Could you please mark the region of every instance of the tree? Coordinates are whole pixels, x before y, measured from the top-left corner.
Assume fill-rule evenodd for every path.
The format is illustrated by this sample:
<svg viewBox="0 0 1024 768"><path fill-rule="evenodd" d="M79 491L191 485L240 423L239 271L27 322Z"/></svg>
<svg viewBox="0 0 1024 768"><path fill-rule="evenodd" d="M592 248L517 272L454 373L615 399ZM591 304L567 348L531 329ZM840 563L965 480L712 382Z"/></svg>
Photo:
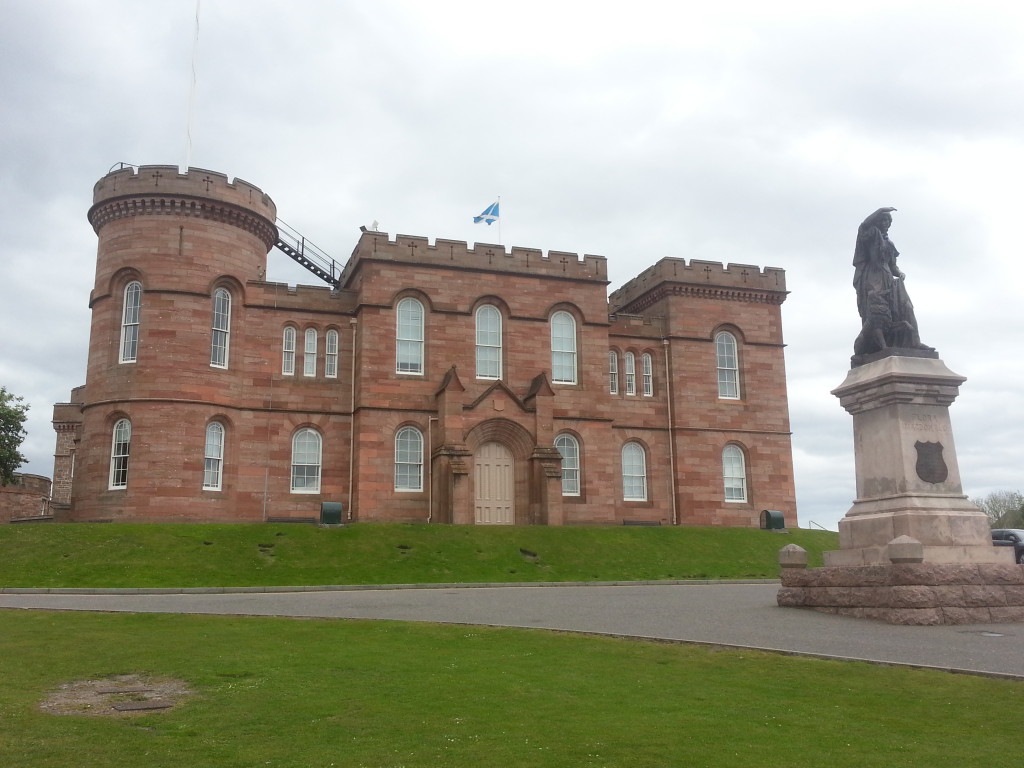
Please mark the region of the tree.
<svg viewBox="0 0 1024 768"><path fill-rule="evenodd" d="M988 517L992 528L1024 528L1024 494L1018 491L1011 491L1000 490L991 493L980 499L971 499Z"/></svg>
<svg viewBox="0 0 1024 768"><path fill-rule="evenodd" d="M15 472L27 460L18 450L27 434L23 427L28 409L21 398L9 393L5 387L0 387L0 485L9 485L15 481Z"/></svg>

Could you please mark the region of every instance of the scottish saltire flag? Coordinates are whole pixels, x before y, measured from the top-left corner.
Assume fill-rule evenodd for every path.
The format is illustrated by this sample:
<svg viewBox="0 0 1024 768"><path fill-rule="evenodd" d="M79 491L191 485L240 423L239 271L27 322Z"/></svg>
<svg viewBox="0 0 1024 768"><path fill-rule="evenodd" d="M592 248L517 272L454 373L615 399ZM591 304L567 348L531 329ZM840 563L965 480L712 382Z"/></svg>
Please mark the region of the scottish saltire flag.
<svg viewBox="0 0 1024 768"><path fill-rule="evenodd" d="M483 221L490 225L499 219L499 202L494 202L489 206L478 216L473 217L474 224Z"/></svg>

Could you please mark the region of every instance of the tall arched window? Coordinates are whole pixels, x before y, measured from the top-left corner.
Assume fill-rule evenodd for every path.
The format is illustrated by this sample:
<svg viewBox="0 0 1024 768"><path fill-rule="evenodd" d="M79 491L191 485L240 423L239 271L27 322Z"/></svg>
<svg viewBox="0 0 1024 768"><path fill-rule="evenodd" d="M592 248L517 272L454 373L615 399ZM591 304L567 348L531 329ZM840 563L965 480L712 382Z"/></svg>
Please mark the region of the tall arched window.
<svg viewBox="0 0 1024 768"><path fill-rule="evenodd" d="M326 336L325 363L325 376L328 378L336 378L338 374L339 334L337 330L332 329L327 331Z"/></svg>
<svg viewBox="0 0 1024 768"><path fill-rule="evenodd" d="M723 449L722 455L723 477L725 501L730 502L747 502L747 485L744 453L740 447L730 444Z"/></svg>
<svg viewBox="0 0 1024 768"><path fill-rule="evenodd" d="M142 288L141 283L137 281L131 281L125 288L123 299L123 308L121 332L120 357L119 363L136 363L138 350Z"/></svg>
<svg viewBox="0 0 1024 768"><path fill-rule="evenodd" d="M562 496L580 496L580 453L578 441L570 434L561 434L555 438L555 446L561 455L562 459Z"/></svg>
<svg viewBox="0 0 1024 768"><path fill-rule="evenodd" d="M296 331L294 327L288 326L283 330L282 353L282 374L288 376L294 375L295 367L296 343Z"/></svg>
<svg viewBox="0 0 1024 768"><path fill-rule="evenodd" d="M211 490L218 491L222 489L222 468L224 453L225 428L221 423L213 421L207 425L205 438L204 465L203 490Z"/></svg>
<svg viewBox="0 0 1024 768"><path fill-rule="evenodd" d="M210 365L214 367L228 368L230 336L231 294L224 288L217 288L213 296L213 316L211 342L211 352Z"/></svg>
<svg viewBox="0 0 1024 768"><path fill-rule="evenodd" d="M502 374L502 319L499 310L491 305L483 305L476 310L476 377L480 379L500 379Z"/></svg>
<svg viewBox="0 0 1024 768"><path fill-rule="evenodd" d="M422 374L424 357L424 311L422 303L413 298L405 298L398 302L396 310L397 319L396 340L396 372L402 374Z"/></svg>
<svg viewBox="0 0 1024 768"><path fill-rule="evenodd" d="M625 394L628 396L635 396L636 392L636 374L635 357L633 352L626 352L624 356L625 380Z"/></svg>
<svg viewBox="0 0 1024 768"><path fill-rule="evenodd" d="M403 427L395 435L394 487L395 491L423 491L423 437L421 432L413 427Z"/></svg>
<svg viewBox="0 0 1024 768"><path fill-rule="evenodd" d="M303 365L303 375L307 377L313 377L316 375L317 361L317 349L318 335L316 329L310 328L305 331Z"/></svg>
<svg viewBox="0 0 1024 768"><path fill-rule="evenodd" d="M624 445L621 452L622 462L623 496L624 501L647 501L647 493L646 458L644 448L636 442L629 442Z"/></svg>
<svg viewBox="0 0 1024 768"><path fill-rule="evenodd" d="M740 399L738 354L736 338L730 333L724 331L717 334L715 338L717 365L718 391L720 399Z"/></svg>
<svg viewBox="0 0 1024 768"><path fill-rule="evenodd" d="M114 426L112 436L112 442L108 489L123 489L127 487L129 458L130 454L131 431L131 422L127 419L120 419Z"/></svg>
<svg viewBox="0 0 1024 768"><path fill-rule="evenodd" d="M615 350L609 350L608 357L609 387L609 393L613 395L618 394L619 388L618 355Z"/></svg>
<svg viewBox="0 0 1024 768"><path fill-rule="evenodd" d="M575 318L566 311L558 311L553 314L550 321L552 361L552 379L553 383L570 384L577 384L576 335L576 325Z"/></svg>
<svg viewBox="0 0 1024 768"><path fill-rule="evenodd" d="M294 434L292 443L291 493L318 493L320 489L322 443L320 434L316 430L309 428L303 428Z"/></svg>
<svg viewBox="0 0 1024 768"><path fill-rule="evenodd" d="M641 357L642 371L642 395L648 397L653 396L653 362L651 354L647 353L643 353Z"/></svg>

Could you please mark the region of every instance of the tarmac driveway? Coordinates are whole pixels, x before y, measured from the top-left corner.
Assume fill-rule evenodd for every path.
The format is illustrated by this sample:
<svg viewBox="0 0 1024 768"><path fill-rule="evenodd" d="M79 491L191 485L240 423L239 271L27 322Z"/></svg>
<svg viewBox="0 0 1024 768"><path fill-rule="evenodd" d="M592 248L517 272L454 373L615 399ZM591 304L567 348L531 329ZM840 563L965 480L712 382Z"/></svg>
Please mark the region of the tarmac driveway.
<svg viewBox="0 0 1024 768"><path fill-rule="evenodd" d="M1015 624L943 626L899 626L776 606L777 583L727 583L665 584L419 587L413 588L292 588L288 591L152 594L16 594L8 590L0 595L0 608L289 616L364 619L382 619L537 628L638 637L760 649L798 654L936 668L1024 679L1024 626Z"/></svg>

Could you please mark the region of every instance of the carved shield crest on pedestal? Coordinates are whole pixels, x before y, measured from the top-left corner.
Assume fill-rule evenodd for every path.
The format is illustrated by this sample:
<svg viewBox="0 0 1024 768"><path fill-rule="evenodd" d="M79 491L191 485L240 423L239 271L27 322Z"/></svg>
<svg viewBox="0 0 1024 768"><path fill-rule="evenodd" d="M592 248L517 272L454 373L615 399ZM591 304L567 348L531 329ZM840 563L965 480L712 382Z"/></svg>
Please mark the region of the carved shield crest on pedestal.
<svg viewBox="0 0 1024 768"><path fill-rule="evenodd" d="M948 476L948 468L943 458L943 445L939 442L928 442L916 441L915 446L917 453L916 471L920 479L926 482L936 484L944 482Z"/></svg>

